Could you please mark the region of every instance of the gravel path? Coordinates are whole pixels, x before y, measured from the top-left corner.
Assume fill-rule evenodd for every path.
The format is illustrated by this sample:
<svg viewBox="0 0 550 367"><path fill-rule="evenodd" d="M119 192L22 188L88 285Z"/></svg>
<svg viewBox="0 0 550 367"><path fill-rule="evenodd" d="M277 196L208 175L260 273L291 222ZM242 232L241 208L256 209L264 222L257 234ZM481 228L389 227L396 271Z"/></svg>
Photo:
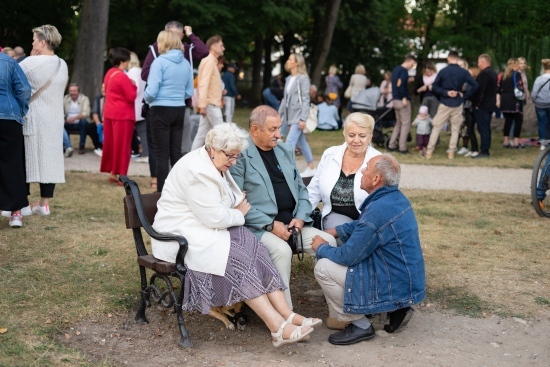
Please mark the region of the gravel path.
<svg viewBox="0 0 550 367"><path fill-rule="evenodd" d="M481 167L455 167L428 165L420 165L402 164L402 170L401 187L411 189L450 190L485 192L489 193L530 194L530 187L531 169L508 169ZM74 154L72 158L65 158L65 170L74 171L99 172L100 158L89 150L83 155ZM137 163L131 161L129 171L129 176L149 176L149 164ZM306 167L302 157L298 157L298 165L302 171Z"/></svg>

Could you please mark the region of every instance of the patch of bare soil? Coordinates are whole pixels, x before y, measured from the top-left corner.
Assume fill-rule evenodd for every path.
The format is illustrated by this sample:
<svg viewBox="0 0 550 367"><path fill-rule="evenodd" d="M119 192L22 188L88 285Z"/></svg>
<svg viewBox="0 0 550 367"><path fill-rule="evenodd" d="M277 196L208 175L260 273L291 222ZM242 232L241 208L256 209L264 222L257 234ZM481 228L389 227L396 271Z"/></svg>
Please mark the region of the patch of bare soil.
<svg viewBox="0 0 550 367"><path fill-rule="evenodd" d="M457 316L451 312L438 310L430 304L415 308L416 312L405 330L398 334L389 334L384 331L380 322L376 322L377 336L372 340L349 346L333 346L326 340L333 331L328 329L324 325L316 329L309 341L282 347L277 349L272 346L268 329L258 317L248 310L248 324L245 331L230 331L219 321L209 316L194 314L185 314L185 322L193 342L193 348L183 349L177 346L179 336L175 315L155 305L146 311L150 324L140 325L133 320L134 313L118 315L106 315L96 320L87 320L66 330L58 339L66 346L81 351L93 362L108 361L115 366L255 366L300 366L309 367L322 365L343 367L354 366L460 366L550 366L550 312L534 320L506 319L494 316L480 319ZM326 317L325 300L315 292L310 292L296 303L295 311L310 316Z"/></svg>

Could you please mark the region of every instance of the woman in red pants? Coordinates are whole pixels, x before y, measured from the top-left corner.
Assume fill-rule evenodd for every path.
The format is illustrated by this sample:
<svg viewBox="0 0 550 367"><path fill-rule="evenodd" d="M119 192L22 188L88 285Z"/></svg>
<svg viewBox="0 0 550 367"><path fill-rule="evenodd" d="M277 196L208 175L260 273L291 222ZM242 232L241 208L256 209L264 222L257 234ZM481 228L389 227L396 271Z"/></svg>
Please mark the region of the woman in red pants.
<svg viewBox="0 0 550 367"><path fill-rule="evenodd" d="M104 79L105 93L104 116L104 143L100 171L110 173L109 181L113 183L117 183L122 187L122 183L118 181L118 175L127 175L131 153L131 144L135 122L136 120L134 106L134 101L136 97L137 89L134 83L124 72L128 66L130 58L130 51L124 48L114 48L109 51L109 59L113 67L107 71Z"/></svg>

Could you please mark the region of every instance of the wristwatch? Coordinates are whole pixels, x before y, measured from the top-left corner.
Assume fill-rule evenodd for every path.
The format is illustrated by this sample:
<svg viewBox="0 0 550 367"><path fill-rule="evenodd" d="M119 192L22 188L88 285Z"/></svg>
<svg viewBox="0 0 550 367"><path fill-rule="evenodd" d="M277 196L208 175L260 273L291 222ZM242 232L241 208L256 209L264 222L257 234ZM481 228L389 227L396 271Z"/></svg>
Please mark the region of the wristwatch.
<svg viewBox="0 0 550 367"><path fill-rule="evenodd" d="M267 230L265 231L271 232L273 230L274 226L274 220L273 222L269 224L262 227L262 229Z"/></svg>

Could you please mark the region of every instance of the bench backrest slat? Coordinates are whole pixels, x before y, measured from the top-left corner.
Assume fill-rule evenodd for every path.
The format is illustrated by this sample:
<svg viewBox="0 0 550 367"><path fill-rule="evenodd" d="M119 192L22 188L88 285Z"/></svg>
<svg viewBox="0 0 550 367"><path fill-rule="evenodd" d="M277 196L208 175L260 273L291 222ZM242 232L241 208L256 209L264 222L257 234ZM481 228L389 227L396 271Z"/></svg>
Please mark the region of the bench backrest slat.
<svg viewBox="0 0 550 367"><path fill-rule="evenodd" d="M133 196L132 195L128 195L124 197L124 205L125 217L126 225L127 229L133 229L142 227L142 224L138 216ZM147 218L152 225L157 211L157 203L162 193L154 192L156 193L144 194L141 195L142 201Z"/></svg>

